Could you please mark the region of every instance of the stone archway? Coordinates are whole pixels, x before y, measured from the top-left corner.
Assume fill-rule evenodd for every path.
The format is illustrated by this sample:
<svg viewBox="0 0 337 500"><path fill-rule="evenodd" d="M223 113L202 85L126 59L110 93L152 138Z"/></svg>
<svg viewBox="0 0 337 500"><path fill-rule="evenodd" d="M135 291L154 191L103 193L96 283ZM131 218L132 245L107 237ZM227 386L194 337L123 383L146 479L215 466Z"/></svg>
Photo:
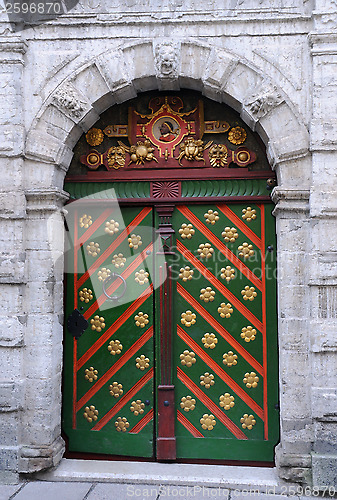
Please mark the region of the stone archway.
<svg viewBox="0 0 337 500"><path fill-rule="evenodd" d="M63 446L60 434L60 380L62 357L62 267L59 259L55 258L62 247L63 222L60 209L67 197L62 190L64 176L72 156L72 149L79 137L95 123L103 111L112 105L135 97L138 92L149 90L178 90L183 87L198 90L211 99L226 103L239 112L243 120L262 137L267 147L267 155L271 165L276 170L279 186L273 191L273 198L276 203L277 228L279 239L279 274L287 279L287 294L280 287L279 300L280 363L281 377L281 445L279 449L279 464L290 478L300 466L299 481L306 473L310 456L306 446L298 447L297 441L291 433L292 428L301 429L306 410L305 404L295 403L295 397L305 392L303 381L296 379L292 367L294 356L291 332L303 311L295 310L297 288L303 283L305 270L300 269L289 276L288 262L297 254L296 241L304 237L309 194L308 134L295 108L275 83L248 62L225 50L195 41L180 40L174 43L135 42L123 45L116 51L108 51L96 57L65 80L51 93L41 109L28 134L26 145L27 170L31 172L26 193L28 218L27 223L29 269L27 279L43 292L44 306L33 309L30 324L35 336L27 339L27 345L33 354L42 343L44 360L37 375L41 388L45 385L44 397L31 396L30 407L38 410L45 423L45 432L41 434L33 422L23 444L20 465L20 472L31 472L57 464L62 455ZM308 373L307 347L303 346L302 373ZM37 252L43 255L42 265L38 265ZM289 232L296 230L296 235L289 238Z"/></svg>

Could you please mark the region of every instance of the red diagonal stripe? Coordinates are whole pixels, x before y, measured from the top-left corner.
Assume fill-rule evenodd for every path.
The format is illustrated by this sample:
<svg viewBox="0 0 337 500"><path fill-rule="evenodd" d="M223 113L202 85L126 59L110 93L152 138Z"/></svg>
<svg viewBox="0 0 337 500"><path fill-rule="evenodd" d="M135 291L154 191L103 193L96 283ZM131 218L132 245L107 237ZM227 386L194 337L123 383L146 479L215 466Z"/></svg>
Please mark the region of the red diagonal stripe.
<svg viewBox="0 0 337 500"><path fill-rule="evenodd" d="M200 273L222 293L236 308L238 310L257 328L261 331L262 327L262 323L245 305L241 303L239 299L222 284L202 262L201 262L179 241L177 241L177 248L181 253L194 267L198 269Z"/></svg>
<svg viewBox="0 0 337 500"><path fill-rule="evenodd" d="M153 418L154 413L153 408L129 431L129 434L138 434Z"/></svg>
<svg viewBox="0 0 337 500"><path fill-rule="evenodd" d="M129 234L131 229L133 229L152 211L151 206L143 209L127 227L121 232L107 249L101 254L84 274L79 279L77 283L78 288L84 284L84 283L99 267L116 249Z"/></svg>
<svg viewBox="0 0 337 500"><path fill-rule="evenodd" d="M241 429L236 426L228 416L224 414L210 398L206 395L203 392L178 366L177 369L177 375L180 381L189 389L193 392L196 396L211 412L226 427L233 435L239 439L247 440L248 438L242 431Z"/></svg>
<svg viewBox="0 0 337 500"><path fill-rule="evenodd" d="M178 409L177 411L177 420L196 438L202 438L204 437L202 433L187 419L185 415L183 415Z"/></svg>
<svg viewBox="0 0 337 500"><path fill-rule="evenodd" d="M226 205L222 206L218 205L217 207L233 224L239 228L241 232L245 234L251 241L256 246L261 250L262 250L261 244L261 240L237 215Z"/></svg>
<svg viewBox="0 0 337 500"><path fill-rule="evenodd" d="M177 208L203 235L207 237L210 242L234 265L238 268L240 272L256 286L260 291L262 287L262 283L260 279L233 253L229 250L227 246L222 243L191 211L185 206L181 206Z"/></svg>
<svg viewBox="0 0 337 500"><path fill-rule="evenodd" d="M138 308L143 304L148 297L152 294L153 288L152 284L144 290L138 299L136 299L122 315L110 326L106 332L101 335L98 339L82 356L78 361L77 365L77 369L80 369L101 346L114 334L131 315L135 313ZM94 335L94 332L91 333ZM87 327L90 328L90 326Z"/></svg>
<svg viewBox="0 0 337 500"><path fill-rule="evenodd" d="M263 366L248 352L245 350L237 340L233 338L225 328L217 322L211 314L205 309L177 282L177 290L180 295L217 331L244 359L262 375L264 374Z"/></svg>
<svg viewBox="0 0 337 500"><path fill-rule="evenodd" d="M102 417L99 421L91 430L100 430L119 412L128 401L136 395L153 377L153 366L124 396L123 396L116 404L115 404L107 414Z"/></svg>
<svg viewBox="0 0 337 500"><path fill-rule="evenodd" d="M121 276L126 280L136 268L145 260L147 251L152 251L153 244L151 243L140 253L122 273ZM87 311L82 315L87 319L95 313L98 308L100 308L103 303L108 300L104 293L87 309ZM120 280L116 280L110 285L106 291L111 296L122 284Z"/></svg>
<svg viewBox="0 0 337 500"><path fill-rule="evenodd" d="M115 362L105 374L100 377L84 396L77 402L76 407L77 412L90 398L94 396L101 387L119 370L120 370L125 363L153 336L153 328L152 325L116 362Z"/></svg>
<svg viewBox="0 0 337 500"><path fill-rule="evenodd" d="M203 349L178 325L177 332L179 337L201 358L228 386L249 406L252 410L256 412L261 419L263 419L263 411L261 407L232 379Z"/></svg>
<svg viewBox="0 0 337 500"><path fill-rule="evenodd" d="M110 216L114 209L109 208L105 210L92 224L82 235L78 240L77 244L79 246L88 240L101 225L105 220L107 218Z"/></svg>

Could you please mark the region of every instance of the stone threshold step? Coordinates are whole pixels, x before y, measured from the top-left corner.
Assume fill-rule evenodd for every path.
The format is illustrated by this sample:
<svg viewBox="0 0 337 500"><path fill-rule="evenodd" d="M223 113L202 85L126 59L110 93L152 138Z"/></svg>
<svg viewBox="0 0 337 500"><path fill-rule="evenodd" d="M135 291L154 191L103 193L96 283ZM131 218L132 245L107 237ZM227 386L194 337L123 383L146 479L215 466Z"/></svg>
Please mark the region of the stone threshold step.
<svg viewBox="0 0 337 500"><path fill-rule="evenodd" d="M277 477L276 468L270 468L239 466L206 465L192 464L179 464L144 462L110 461L103 461L68 459L62 459L58 467L52 470L35 474L36 479L44 481L77 481L123 483L136 484L183 485L227 488L232 489L257 489L261 492L269 492L279 493L284 486Z"/></svg>

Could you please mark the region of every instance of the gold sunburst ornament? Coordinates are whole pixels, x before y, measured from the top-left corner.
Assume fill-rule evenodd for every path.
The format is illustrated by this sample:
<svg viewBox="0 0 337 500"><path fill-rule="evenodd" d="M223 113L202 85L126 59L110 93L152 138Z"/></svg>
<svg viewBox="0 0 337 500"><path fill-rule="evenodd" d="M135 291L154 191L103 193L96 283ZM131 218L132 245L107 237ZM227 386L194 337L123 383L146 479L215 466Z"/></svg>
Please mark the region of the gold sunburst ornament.
<svg viewBox="0 0 337 500"><path fill-rule="evenodd" d="M85 411L83 415L86 420L90 423L92 423L92 421L96 421L98 418L98 410L94 407L96 406L93 405L85 407Z"/></svg>
<svg viewBox="0 0 337 500"><path fill-rule="evenodd" d="M221 303L219 307L218 306L218 311L220 315L220 317L225 318L230 318L233 311L232 305L229 303Z"/></svg>
<svg viewBox="0 0 337 500"><path fill-rule="evenodd" d="M252 245L247 243L248 242L244 242L243 244L238 247L239 255L239 257L246 259L254 255L254 250Z"/></svg>
<svg viewBox="0 0 337 500"><path fill-rule="evenodd" d="M242 418L240 420L241 425L242 423L242 428L245 429L252 430L253 427L256 423L256 421L253 415L244 414Z"/></svg>
<svg viewBox="0 0 337 500"><path fill-rule="evenodd" d="M121 417L119 416L115 422L115 426L117 431L120 432L126 432L130 425L126 417Z"/></svg>
<svg viewBox="0 0 337 500"><path fill-rule="evenodd" d="M194 364L196 363L195 353L192 351L185 350L180 356L181 363L183 366L190 367Z"/></svg>
<svg viewBox="0 0 337 500"><path fill-rule="evenodd" d="M247 208L242 210L242 218L248 222L249 222L252 220L256 219L256 210L251 207L247 207Z"/></svg>
<svg viewBox="0 0 337 500"><path fill-rule="evenodd" d="M89 381L91 383L96 380L97 380L98 370L94 369L94 367L91 367L85 370L85 379Z"/></svg>
<svg viewBox="0 0 337 500"><path fill-rule="evenodd" d="M208 212L204 214L205 220L206 218L206 223L213 225L219 220L219 215L217 211L209 210L208 211Z"/></svg>
<svg viewBox="0 0 337 500"><path fill-rule="evenodd" d="M196 323L196 314L189 310L186 310L188 311L182 313L181 316L181 323L187 327L189 327L194 324Z"/></svg>
<svg viewBox="0 0 337 500"><path fill-rule="evenodd" d="M105 321L104 317L100 317L97 315L90 321L91 325L91 329L95 331L100 332L105 328Z"/></svg>
<svg viewBox="0 0 337 500"><path fill-rule="evenodd" d="M196 401L196 400L189 395L185 397L182 397L181 399L180 406L184 411L189 412L187 411L192 411L195 409Z"/></svg>
<svg viewBox="0 0 337 500"><path fill-rule="evenodd" d="M208 348L213 349L215 348L217 343L218 343L218 339L216 337L214 333L205 333L203 337L202 338L202 343L204 344L204 348Z"/></svg>
<svg viewBox="0 0 337 500"><path fill-rule="evenodd" d="M149 362L150 362L149 358L145 357L145 355L142 355L136 358L136 366L139 370L143 371L148 368L149 368Z"/></svg>
<svg viewBox="0 0 337 500"><path fill-rule="evenodd" d="M104 139L104 135L101 129L97 128L91 128L86 134L86 139L87 143L91 146L96 146L100 145L103 141Z"/></svg>
<svg viewBox="0 0 337 500"><path fill-rule="evenodd" d="M246 139L247 138L247 134L245 130L241 127L234 127L229 131L228 135L228 139L232 144L239 145L243 143Z"/></svg>
<svg viewBox="0 0 337 500"><path fill-rule="evenodd" d="M187 281L191 280L193 276L194 272L189 266L185 266L185 268L181 268L180 271L179 278L186 282Z"/></svg>
<svg viewBox="0 0 337 500"><path fill-rule="evenodd" d="M207 259L211 258L214 252L214 249L212 248L210 243L206 243L204 244L200 244L198 249L198 253L199 253L201 259Z"/></svg>
<svg viewBox="0 0 337 500"><path fill-rule="evenodd" d="M219 403L222 408L227 411L231 409L235 405L234 401L234 397L228 393L224 393L226 394L220 396L219 399Z"/></svg>
<svg viewBox="0 0 337 500"><path fill-rule="evenodd" d="M115 381L109 386L109 389L110 395L116 398L117 398L123 394L123 385Z"/></svg>
<svg viewBox="0 0 337 500"><path fill-rule="evenodd" d="M202 418L200 420L201 425L204 430L209 430L209 431L213 430L214 426L216 425L216 421L213 415L211 414L204 414Z"/></svg>
<svg viewBox="0 0 337 500"><path fill-rule="evenodd" d="M235 279L235 270L230 266L226 266L226 268L222 268L221 271L221 278L227 281L228 284L231 280Z"/></svg>
<svg viewBox="0 0 337 500"><path fill-rule="evenodd" d="M244 327L242 328L241 337L246 342L254 341L256 337L256 329L249 325L250 326Z"/></svg>
<svg viewBox="0 0 337 500"><path fill-rule="evenodd" d="M83 288L84 289L80 290L79 295L80 301L87 303L91 300L93 299L93 293L91 289Z"/></svg>
<svg viewBox="0 0 337 500"><path fill-rule="evenodd" d="M225 227L223 232L221 234L224 239L224 241L228 243L229 242L233 243L238 237L239 236L236 228L234 227L230 228L229 226L227 227Z"/></svg>
<svg viewBox="0 0 337 500"><path fill-rule="evenodd" d="M111 355L116 355L120 354L123 348L123 346L119 340L117 339L116 339L109 342L108 348L107 348Z"/></svg>
<svg viewBox="0 0 337 500"><path fill-rule="evenodd" d="M256 298L257 294L254 287L250 287L247 285L241 292L242 295L244 300L247 301L247 300L252 301Z"/></svg>
<svg viewBox="0 0 337 500"><path fill-rule="evenodd" d="M204 374L200 376L200 385L204 386L207 390L208 389L215 384L214 377L214 375L209 373L210 372L205 372Z"/></svg>
<svg viewBox="0 0 337 500"><path fill-rule="evenodd" d="M148 314L144 314L143 312L138 312L138 313L134 318L136 326L141 327L139 328L144 328L149 322L148 318Z"/></svg>
<svg viewBox="0 0 337 500"><path fill-rule="evenodd" d="M132 401L130 409L134 414L136 416L140 415L144 413L145 404L140 400L139 399L135 401Z"/></svg>
<svg viewBox="0 0 337 500"><path fill-rule="evenodd" d="M204 301L206 303L214 301L215 295L215 291L213 291L211 287L207 287L200 290L200 299Z"/></svg>
<svg viewBox="0 0 337 500"><path fill-rule="evenodd" d="M84 214L80 217L79 222L79 224L81 228L85 228L86 229L93 223L92 218L90 215Z"/></svg>
<svg viewBox="0 0 337 500"><path fill-rule="evenodd" d="M223 356L223 364L229 367L233 366L237 364L237 360L238 356L231 351L227 352L229 353L224 353Z"/></svg>
<svg viewBox="0 0 337 500"><path fill-rule="evenodd" d="M256 388L258 384L259 380L259 378L254 371L249 373L247 372L244 377L243 379L243 383L245 384L247 388Z"/></svg>
<svg viewBox="0 0 337 500"><path fill-rule="evenodd" d="M192 237L195 233L195 231L192 225L193 224L189 224L183 223L181 226L180 230L179 228L179 233L182 239L191 239Z"/></svg>

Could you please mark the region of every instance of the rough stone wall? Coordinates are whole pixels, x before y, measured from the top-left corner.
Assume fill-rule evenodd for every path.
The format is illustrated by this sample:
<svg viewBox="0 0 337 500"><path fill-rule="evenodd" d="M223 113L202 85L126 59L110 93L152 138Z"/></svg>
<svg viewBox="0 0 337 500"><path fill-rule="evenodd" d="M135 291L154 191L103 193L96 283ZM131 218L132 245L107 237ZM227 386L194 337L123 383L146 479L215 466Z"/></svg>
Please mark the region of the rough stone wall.
<svg viewBox="0 0 337 500"><path fill-rule="evenodd" d="M61 247L63 235L62 207L67 195L62 190L64 177L72 156L72 149L81 134L94 124L100 113L113 104L136 96L138 92L154 89L169 90L188 88L199 90L212 99L225 102L237 110L248 125L259 133L266 144L268 157L277 174L278 184L273 193L278 234L280 387L281 442L275 454L280 477L306 483L313 479L315 485L337 484L336 402L335 375L336 366L337 278L335 241L337 208L336 116L337 4L335 0L258 0L208 0L202 4L193 0L148 0L140 7L138 1L81 0L71 12L55 20L14 32L4 12L0 13L0 219L2 240L0 264L0 351L2 371L0 378L0 462L4 477L10 480L18 472L31 472L55 465L63 454L63 444L60 433L63 303Z"/></svg>

